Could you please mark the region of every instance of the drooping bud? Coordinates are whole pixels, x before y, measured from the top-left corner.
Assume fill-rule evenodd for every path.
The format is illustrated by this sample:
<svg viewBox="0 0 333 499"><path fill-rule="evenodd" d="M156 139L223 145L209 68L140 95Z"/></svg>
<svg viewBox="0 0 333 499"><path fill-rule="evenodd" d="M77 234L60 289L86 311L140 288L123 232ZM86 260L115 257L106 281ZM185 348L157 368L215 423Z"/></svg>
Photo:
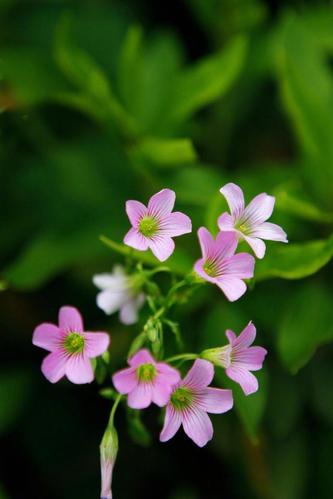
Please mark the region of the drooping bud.
<svg viewBox="0 0 333 499"><path fill-rule="evenodd" d="M113 425L109 424L103 436L100 446L100 455L101 477L101 499L112 499L112 493L111 489L113 470L117 455L118 449L118 437L117 432Z"/></svg>

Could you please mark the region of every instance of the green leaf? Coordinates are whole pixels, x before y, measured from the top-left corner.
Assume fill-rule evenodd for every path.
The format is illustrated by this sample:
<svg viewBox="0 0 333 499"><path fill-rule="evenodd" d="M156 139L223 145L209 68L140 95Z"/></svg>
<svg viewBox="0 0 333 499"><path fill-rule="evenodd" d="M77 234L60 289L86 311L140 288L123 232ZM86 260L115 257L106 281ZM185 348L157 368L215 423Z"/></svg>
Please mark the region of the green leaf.
<svg viewBox="0 0 333 499"><path fill-rule="evenodd" d="M247 48L247 40L243 37L235 37L221 52L200 61L191 67L185 70L175 79L169 105L169 115L165 117L165 121L178 122L184 121L201 108L213 102L227 92L234 82L239 74L244 62Z"/></svg>
<svg viewBox="0 0 333 499"><path fill-rule="evenodd" d="M177 166L181 164L192 163L197 159L196 152L190 139L182 138L168 139L148 137L141 140L132 151L133 158L137 161L145 161L159 167Z"/></svg>
<svg viewBox="0 0 333 499"><path fill-rule="evenodd" d="M329 292L322 284L311 282L301 287L294 298L289 300L289 307L278 331L278 343L277 341L278 352L283 363L292 373L295 373L308 362L318 347L319 346L333 340L333 309L331 296Z"/></svg>
<svg viewBox="0 0 333 499"><path fill-rule="evenodd" d="M22 371L3 371L0 374L0 435L15 425L16 420L24 410L29 393L30 393L31 381L29 374Z"/></svg>
<svg viewBox="0 0 333 499"><path fill-rule="evenodd" d="M127 416L128 423L128 427L130 435L134 442L144 447L147 447L151 445L152 438L151 435L143 423L141 419L141 415L139 411L135 411L128 409L128 418Z"/></svg>
<svg viewBox="0 0 333 499"><path fill-rule="evenodd" d="M304 243L284 244L276 243L268 248L266 256L263 260L257 261L255 271L255 279L258 281L269 278L300 279L311 275L317 272L329 262L333 255L333 235L326 240L317 240Z"/></svg>
<svg viewBox="0 0 333 499"><path fill-rule="evenodd" d="M276 209L293 215L306 220L314 221L320 223L328 223L328 224L333 222L333 213L327 212L319 208L308 200L302 199L292 194L286 189L279 189L274 193L276 198Z"/></svg>

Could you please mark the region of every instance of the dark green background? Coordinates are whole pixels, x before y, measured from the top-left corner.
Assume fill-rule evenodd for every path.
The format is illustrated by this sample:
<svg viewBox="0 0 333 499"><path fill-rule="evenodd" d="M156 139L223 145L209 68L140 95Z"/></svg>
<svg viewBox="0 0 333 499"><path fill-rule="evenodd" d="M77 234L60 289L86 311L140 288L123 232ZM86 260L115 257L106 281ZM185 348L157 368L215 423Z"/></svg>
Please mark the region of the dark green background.
<svg viewBox="0 0 333 499"><path fill-rule="evenodd" d="M226 415L213 417L215 439L201 451L181 433L166 445L157 441L162 422L155 407L145 411L143 419L152 434L152 446L141 446L131 441L122 407L116 416L120 445L113 486L115 498L209 499L330 499L333 495L332 449L333 445L332 346L328 344L333 338L332 268L329 263L333 253L333 9L329 1L185 0L162 2L146 0L15 1L0 0L0 247L1 263L0 286L0 499L91 499L99 496L99 444L111 404L97 395L97 385L78 387L65 381L53 386L42 377L39 368L44 352L31 346L32 331L39 322L55 321L60 305L71 304L82 310L88 329L111 331L111 370L123 366L128 346L142 324L123 328L115 315L108 319L95 305L96 290L90 281L94 273L110 270L123 257L99 242L100 233L119 243L128 227L123 205L129 197L145 201L156 191L167 186L177 191L177 206L193 219L194 234L177 240L177 250L169 265L181 273L190 269L199 252L195 231L203 224L216 231L216 217L227 207L217 189L230 180L242 186L248 200L263 190L276 196L276 208L272 220L286 228L290 245L269 243L265 260L257 263L255 281L244 298L230 305L212 285L201 290L172 319L179 320L188 351L224 344L224 330L231 327L238 333L251 318L258 328L257 342L269 350L258 393L246 398L235 388L235 409ZM214 384L224 386L225 381L218 373Z"/></svg>

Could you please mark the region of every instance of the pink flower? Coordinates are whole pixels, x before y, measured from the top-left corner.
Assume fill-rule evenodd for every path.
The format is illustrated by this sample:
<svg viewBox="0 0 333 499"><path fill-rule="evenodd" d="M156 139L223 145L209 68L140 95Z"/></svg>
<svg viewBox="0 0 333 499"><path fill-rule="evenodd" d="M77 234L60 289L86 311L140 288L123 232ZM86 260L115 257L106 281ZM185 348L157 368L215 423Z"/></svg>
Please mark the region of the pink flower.
<svg viewBox="0 0 333 499"><path fill-rule="evenodd" d="M219 190L226 199L231 213L232 214L224 213L218 218L218 226L221 231L234 231L243 239L248 243L258 258L262 259L265 254L266 246L262 239L269 240L278 241L286 243L288 242L286 234L280 226L272 223L266 222L272 214L275 202L275 198L264 193L257 195L249 204L245 209L243 192L240 187L232 183L228 183Z"/></svg>
<svg viewBox="0 0 333 499"><path fill-rule="evenodd" d="M255 260L252 256L246 253L241 253L235 254L238 242L237 234L230 232L219 232L215 241L209 231L202 226L198 231L198 235L203 257L195 263L194 269L202 278L209 282L216 284L230 301L234 301L241 297L246 291L246 285L242 279L253 278Z"/></svg>
<svg viewBox="0 0 333 499"><path fill-rule="evenodd" d="M232 390L208 387L212 380L214 375L214 368L212 364L206 360L201 359L197 359L184 379L177 384L173 389L166 411L164 425L160 435L160 441L165 442L172 438L182 425L185 432L199 447L203 447L213 437L213 427L207 413L224 413L231 409L233 405Z"/></svg>
<svg viewBox="0 0 333 499"><path fill-rule="evenodd" d="M125 244L138 250L146 251L149 247L158 260L164 261L170 257L176 247L172 238L178 236L191 232L192 228L190 218L186 215L180 212L172 212L176 197L174 191L167 189L163 189L151 197L147 207L140 202L132 200L126 201L126 211L132 227L126 235L124 239Z"/></svg>
<svg viewBox="0 0 333 499"><path fill-rule="evenodd" d="M148 350L142 348L128 360L130 367L122 370L113 375L113 383L120 394L128 394L128 406L134 409L142 409L148 407L152 402L161 407L166 405L169 399L172 390L172 386L179 381L180 377L179 372L175 369L167 364L162 362L156 362Z"/></svg>
<svg viewBox="0 0 333 499"><path fill-rule="evenodd" d="M43 360L41 369L45 377L52 383L58 382L65 374L69 380L76 384L90 383L94 380L94 375L90 359L102 355L108 348L110 340L109 335L104 332L84 332L82 318L79 312L75 307L65 306L59 310L59 325L44 323L36 327L33 334L33 344L52 352Z"/></svg>
<svg viewBox="0 0 333 499"><path fill-rule="evenodd" d="M257 378L249 371L256 371L261 369L267 352L263 347L258 346L252 347L250 346L253 342L256 336L256 329L251 321L240 334L237 338L232 330L225 331L230 344L223 347L205 350L200 356L226 369L226 373L228 377L240 385L246 396L258 390L258 383Z"/></svg>

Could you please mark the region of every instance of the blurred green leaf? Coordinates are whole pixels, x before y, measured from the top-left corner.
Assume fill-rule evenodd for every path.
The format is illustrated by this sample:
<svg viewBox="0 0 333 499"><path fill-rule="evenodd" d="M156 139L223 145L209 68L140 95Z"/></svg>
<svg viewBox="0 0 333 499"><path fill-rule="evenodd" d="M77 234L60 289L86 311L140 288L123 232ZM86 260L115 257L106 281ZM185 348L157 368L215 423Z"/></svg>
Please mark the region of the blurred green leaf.
<svg viewBox="0 0 333 499"><path fill-rule="evenodd" d="M220 52L212 56L202 60L182 72L175 80L168 108L169 114L163 118L167 121L178 123L185 120L201 108L211 103L227 92L238 76L242 68L246 53L247 45L247 40L243 37L236 37Z"/></svg>
<svg viewBox="0 0 333 499"><path fill-rule="evenodd" d="M151 445L152 438L151 435L143 423L141 419L141 415L140 411L136 411L128 409L127 414L128 427L130 435L134 442L144 447L147 447Z"/></svg>
<svg viewBox="0 0 333 499"><path fill-rule="evenodd" d="M281 322L278 331L278 338L277 342L278 352L282 361L291 372L295 373L307 363L319 346L333 340L333 313L332 300L330 294L323 284L311 282L304 285L300 288L295 296L290 298L289 307L286 311L284 319Z"/></svg>
<svg viewBox="0 0 333 499"><path fill-rule="evenodd" d="M132 151L133 157L138 161L146 161L160 167L177 166L188 163L193 163L197 158L195 150L190 139L181 138L177 139L166 139L150 137L147 137L138 142L138 143Z"/></svg>
<svg viewBox="0 0 333 499"><path fill-rule="evenodd" d="M298 217L303 219L308 220L314 221L320 223L333 223L333 213L326 212L320 209L315 205L309 201L295 196L289 192L287 187L285 188L281 188L274 192L276 199L276 209L280 210Z"/></svg>
<svg viewBox="0 0 333 499"><path fill-rule="evenodd" d="M9 497L5 491L5 490L1 484L0 485L0 499L9 499Z"/></svg>
<svg viewBox="0 0 333 499"><path fill-rule="evenodd" d="M0 435L2 434L12 427L23 411L30 393L31 383L31 379L28 373L21 371L6 371L2 370L0 374Z"/></svg>
<svg viewBox="0 0 333 499"><path fill-rule="evenodd" d="M255 271L255 279L258 281L265 279L277 277L287 279L300 279L311 275L317 272L329 262L333 255L333 235L326 240L320 240L303 243L285 244L275 244L268 248L266 256L263 260L257 261Z"/></svg>

